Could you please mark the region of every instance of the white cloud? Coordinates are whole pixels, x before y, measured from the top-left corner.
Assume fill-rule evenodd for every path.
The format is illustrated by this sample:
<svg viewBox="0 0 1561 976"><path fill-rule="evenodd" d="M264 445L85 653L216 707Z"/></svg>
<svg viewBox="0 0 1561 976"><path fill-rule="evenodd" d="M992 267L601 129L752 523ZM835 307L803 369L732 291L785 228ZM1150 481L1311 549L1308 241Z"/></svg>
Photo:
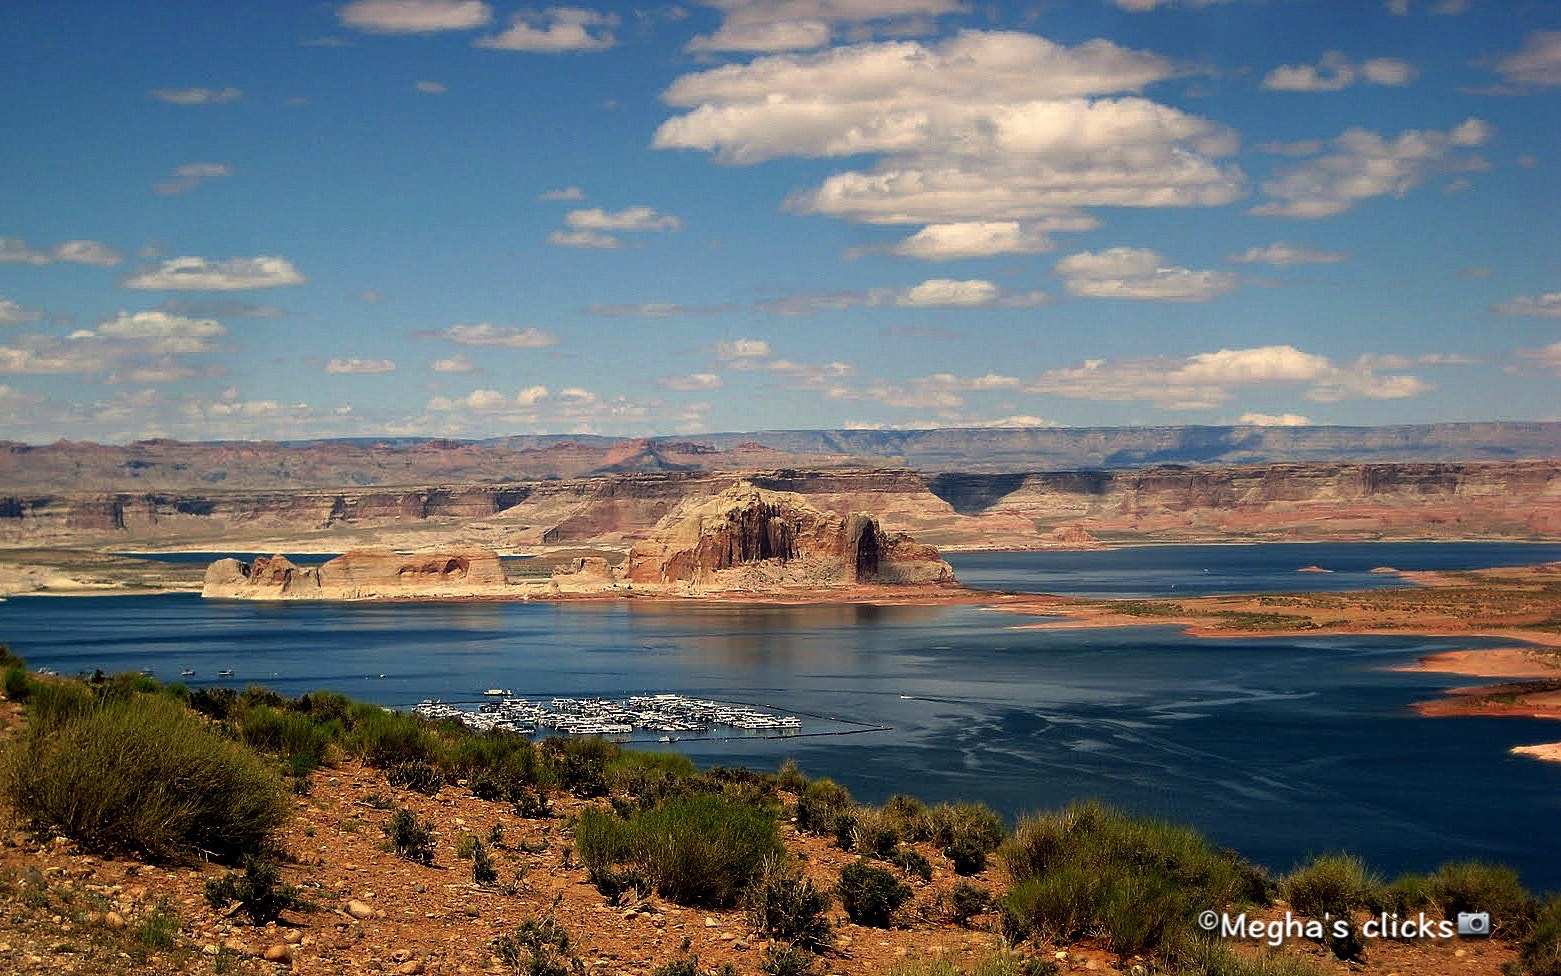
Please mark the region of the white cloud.
<svg viewBox="0 0 1561 976"><path fill-rule="evenodd" d="M60 262L78 263L96 266L114 266L125 260L122 252L95 241L87 240L72 240L62 243L51 249L37 249L20 238L0 237L0 263L20 263L40 266Z"/></svg>
<svg viewBox="0 0 1561 976"><path fill-rule="evenodd" d="M574 230L628 232L649 232L677 230L682 227L681 221L677 216L660 214L649 206L632 206L619 211L611 212L598 208L574 210L566 213L565 222Z"/></svg>
<svg viewBox="0 0 1561 976"><path fill-rule="evenodd" d="M1311 420L1307 416L1292 413L1276 414L1249 412L1241 415L1238 420L1238 424L1254 426L1278 426L1283 427L1306 426L1311 425Z"/></svg>
<svg viewBox="0 0 1561 976"><path fill-rule="evenodd" d="M539 195L538 199L542 201L580 201L585 199L586 195L580 187L573 185L547 191Z"/></svg>
<svg viewBox="0 0 1561 976"><path fill-rule="evenodd" d="M154 185L154 191L161 195L179 195L194 189L207 179L230 176L233 168L225 164L196 162L181 165L171 172L169 178Z"/></svg>
<svg viewBox="0 0 1561 976"><path fill-rule="evenodd" d="M232 87L217 89L196 87L181 89L162 89L154 90L150 93L152 97L165 102L181 105L218 104L236 101L242 97L242 90Z"/></svg>
<svg viewBox="0 0 1561 976"><path fill-rule="evenodd" d="M557 246L593 249L617 249L622 247L622 240L615 236L594 231L569 231L557 230L548 235L547 242Z"/></svg>
<svg viewBox="0 0 1561 976"><path fill-rule="evenodd" d="M1257 144L1256 148L1260 151L1271 154L1299 158L1317 155L1323 151L1325 144L1320 140L1297 140L1292 142L1272 141Z"/></svg>
<svg viewBox="0 0 1561 976"><path fill-rule="evenodd" d="M1503 57L1497 62L1497 70L1511 84L1527 86L1550 86L1561 85L1561 30L1536 30L1526 36L1522 46L1517 52Z"/></svg>
<svg viewBox="0 0 1561 976"><path fill-rule="evenodd" d="M963 279L933 278L898 292L894 297L894 303L901 307L925 308L937 307L978 308L996 305L1003 297L1002 290L992 282L982 279Z"/></svg>
<svg viewBox="0 0 1561 976"><path fill-rule="evenodd" d="M1081 208L1096 206L1164 207L1226 204L1242 196L1246 180L1238 168L1215 162L1236 152L1237 138L1223 126L1131 93L1178 74L1169 59L1097 39L1070 48L1028 33L968 31L935 43L900 41L858 44L805 55L777 55L685 75L673 82L662 97L683 112L660 125L654 146L712 151L722 163L752 164L779 157L878 157L871 169L841 171L787 201L790 210L879 224L972 224L1060 219L1082 222ZM935 236L906 246L935 253L942 244ZM1035 248L1033 233L1020 246Z"/></svg>
<svg viewBox="0 0 1561 976"><path fill-rule="evenodd" d="M1261 185L1270 202L1252 208L1252 214L1299 218L1321 218L1346 212L1360 201L1384 195L1401 196L1422 183L1428 174L1439 169L1479 169L1483 160L1462 151L1483 145L1492 134L1489 124L1472 117L1447 132L1407 130L1392 140L1360 128L1349 129L1333 141L1333 152L1295 164Z"/></svg>
<svg viewBox="0 0 1561 976"><path fill-rule="evenodd" d="M160 353L181 353L207 351L212 347L204 340L227 334L227 329L215 319L190 318L156 310L133 313L122 312L99 323L97 335L110 338L136 340L151 340L159 344L155 350ZM87 333L77 332L72 337L83 337Z"/></svg>
<svg viewBox="0 0 1561 976"><path fill-rule="evenodd" d="M1229 255L1224 259L1231 263L1259 263L1281 266L1314 263L1340 263L1349 257L1348 252L1326 250L1304 245L1282 242L1276 242L1266 246L1254 246L1242 252Z"/></svg>
<svg viewBox="0 0 1561 976"><path fill-rule="evenodd" d="M1502 315L1547 318L1561 318L1561 291L1531 296L1520 296L1494 306L1494 310Z"/></svg>
<svg viewBox="0 0 1561 976"><path fill-rule="evenodd" d="M669 318L702 317L715 315L730 311L732 306L724 305L691 305L672 303L648 302L633 304L595 304L584 309L587 314L603 317L616 318L630 318L635 317L665 319Z"/></svg>
<svg viewBox="0 0 1561 976"><path fill-rule="evenodd" d="M826 46L841 27L878 23L893 28L922 28L931 32L931 18L963 10L961 0L701 0L706 5L719 9L724 15L719 29L712 34L695 36L687 46L689 51L726 51L769 52L816 49Z"/></svg>
<svg viewBox="0 0 1561 976"><path fill-rule="evenodd" d="M40 321L44 318L44 313L38 310L25 307L15 302L0 296L0 327L7 327L34 323Z"/></svg>
<svg viewBox="0 0 1561 976"><path fill-rule="evenodd" d="M858 307L938 308L1016 308L1031 307L1049 302L1052 296L1041 290L1015 292L1006 290L985 279L963 279L933 278L912 286L895 288L881 287L859 292L846 291L802 293L782 296L759 302L755 307L760 311L784 317L805 317L828 311L835 311Z"/></svg>
<svg viewBox="0 0 1561 976"><path fill-rule="evenodd" d="M368 358L333 358L326 363L324 370L327 374L342 375L375 374L391 372L396 369L396 365L392 360Z"/></svg>
<svg viewBox="0 0 1561 976"><path fill-rule="evenodd" d="M656 382L665 389L684 392L717 390L724 386L724 381L718 374L710 373L695 373L679 376L663 377Z"/></svg>
<svg viewBox="0 0 1561 976"><path fill-rule="evenodd" d="M341 8L338 13L339 20L345 26L370 33L399 34L428 33L477 29L491 22L492 12L488 4L479 0L357 0Z"/></svg>
<svg viewBox="0 0 1561 976"><path fill-rule="evenodd" d="M1054 231L1083 231L1095 228L1099 222L1085 214L1072 218L1054 218L1037 221L971 221L931 224L885 250L896 255L931 261L940 261L994 256L1004 254L1033 254L1054 250L1056 246L1048 233Z"/></svg>
<svg viewBox="0 0 1561 976"><path fill-rule="evenodd" d="M1518 356L1536 363L1543 368L1550 369L1561 377L1561 339L1543 347L1517 350Z"/></svg>
<svg viewBox="0 0 1561 976"><path fill-rule="evenodd" d="M619 22L618 16L574 7L553 7L540 12L524 11L513 15L510 27L500 34L483 38L474 43L479 47L506 50L555 53L605 50L614 46L615 38L612 30Z"/></svg>
<svg viewBox="0 0 1561 976"><path fill-rule="evenodd" d="M1384 57L1369 59L1357 65L1338 50L1324 53L1316 65L1286 65L1274 69L1265 76L1261 87L1266 90L1298 92L1334 92L1350 87L1360 80L1379 85L1392 86L1408 85L1417 72L1413 65L1402 59Z"/></svg>
<svg viewBox="0 0 1561 976"><path fill-rule="evenodd" d="M419 80L414 83L414 89L420 93L436 95L446 94L448 90L447 86L440 82L429 80Z"/></svg>
<svg viewBox="0 0 1561 976"><path fill-rule="evenodd" d="M517 348L543 348L556 345L560 339L556 334L533 327L520 328L499 326L484 322L473 324L458 324L439 331L424 331L413 334L419 337L440 339L463 345L475 347Z"/></svg>
<svg viewBox="0 0 1561 976"><path fill-rule="evenodd" d="M1053 270L1063 278L1069 294L1085 297L1195 302L1208 301L1233 291L1239 282L1238 276L1230 272L1196 271L1173 265L1155 251L1141 248L1117 247L1098 252L1084 252L1063 258L1056 263Z"/></svg>
<svg viewBox="0 0 1561 976"><path fill-rule="evenodd" d="M433 372L451 374L462 374L474 372L476 367L468 357L463 354L458 353L452 356L433 361L429 367Z"/></svg>
<svg viewBox="0 0 1561 976"><path fill-rule="evenodd" d="M212 261L199 257L183 256L165 260L158 266L137 272L122 282L126 288L146 290L198 290L221 291L261 289L301 284L307 280L287 259L276 256L261 256L253 258L233 258L223 261Z"/></svg>
<svg viewBox="0 0 1561 976"><path fill-rule="evenodd" d="M1433 388L1411 374L1382 375L1368 358L1342 366L1323 356L1304 352L1288 344L1244 349L1226 349L1181 358L1169 357L1129 360L1089 360L1078 366L1048 371L1027 386L1026 391L1082 399L1113 401L1145 400L1172 410L1209 409L1228 402L1237 391L1289 387L1303 388L1305 398L1323 403L1349 398L1392 399L1416 396Z"/></svg>
<svg viewBox="0 0 1561 976"><path fill-rule="evenodd" d="M768 341L748 338L740 338L735 340L723 341L717 344L715 351L718 358L724 361L740 361L767 358L773 353Z"/></svg>
<svg viewBox="0 0 1561 976"><path fill-rule="evenodd" d="M183 356L216 352L214 340L228 332L217 320L192 318L154 310L134 313L122 312L101 321L97 329L78 329L63 337L44 335L21 335L8 345L0 346L0 374L87 374L108 373L109 382L150 382L143 377L154 374L166 382L221 372L217 367L197 367L178 358Z"/></svg>
<svg viewBox="0 0 1561 976"><path fill-rule="evenodd" d="M1228 2L1228 0L1109 0L1119 9L1129 12L1146 12L1182 6L1197 8L1212 6L1221 3Z"/></svg>

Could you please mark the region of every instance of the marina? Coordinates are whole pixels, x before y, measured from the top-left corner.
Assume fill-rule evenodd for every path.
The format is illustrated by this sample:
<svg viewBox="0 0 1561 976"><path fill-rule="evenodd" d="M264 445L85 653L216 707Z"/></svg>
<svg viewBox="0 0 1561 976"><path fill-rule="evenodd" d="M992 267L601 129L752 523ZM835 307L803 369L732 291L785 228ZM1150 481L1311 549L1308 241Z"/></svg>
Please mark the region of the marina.
<svg viewBox="0 0 1561 976"><path fill-rule="evenodd" d="M623 741L675 742L684 739L715 739L739 737L778 737L804 734L804 719L762 706L663 693L614 699L557 697L535 700L511 697L477 703L452 703L429 698L411 708L416 715L433 720L454 719L477 731L503 730L522 734L601 736ZM819 723L838 727L813 730L808 734L837 734L879 727L820 717ZM493 699L493 690L483 693Z"/></svg>

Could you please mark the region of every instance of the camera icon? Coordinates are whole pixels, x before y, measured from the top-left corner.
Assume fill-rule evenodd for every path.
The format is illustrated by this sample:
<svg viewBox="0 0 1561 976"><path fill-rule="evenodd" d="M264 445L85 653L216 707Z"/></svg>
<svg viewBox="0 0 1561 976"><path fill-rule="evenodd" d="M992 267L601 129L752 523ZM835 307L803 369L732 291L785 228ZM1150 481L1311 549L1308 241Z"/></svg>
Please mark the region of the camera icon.
<svg viewBox="0 0 1561 976"><path fill-rule="evenodd" d="M1456 918L1457 931L1460 936L1486 937L1490 935L1490 917L1488 912L1459 912Z"/></svg>

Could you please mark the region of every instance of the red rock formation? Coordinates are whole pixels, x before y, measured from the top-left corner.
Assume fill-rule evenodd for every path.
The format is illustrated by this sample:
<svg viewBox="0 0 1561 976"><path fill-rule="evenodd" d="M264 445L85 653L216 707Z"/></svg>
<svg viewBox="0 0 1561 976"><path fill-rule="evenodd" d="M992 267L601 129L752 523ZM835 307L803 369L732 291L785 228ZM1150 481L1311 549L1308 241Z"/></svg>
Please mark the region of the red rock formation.
<svg viewBox="0 0 1561 976"><path fill-rule="evenodd" d="M318 567L298 567L282 555L260 557L248 564L232 558L215 561L207 569L202 594L207 597L262 599L361 599L436 596L486 595L502 591L508 582L497 554L486 550L463 550L455 553L411 554L353 551L334 558Z"/></svg>
<svg viewBox="0 0 1561 976"><path fill-rule="evenodd" d="M684 584L708 588L747 588L751 585L817 588L874 583L918 583L953 582L953 571L933 550L903 535L888 536L871 515L858 514L847 517L813 508L800 494L764 490L749 482L738 482L716 498L689 500L660 522L650 537L632 547L624 575L631 584Z"/></svg>

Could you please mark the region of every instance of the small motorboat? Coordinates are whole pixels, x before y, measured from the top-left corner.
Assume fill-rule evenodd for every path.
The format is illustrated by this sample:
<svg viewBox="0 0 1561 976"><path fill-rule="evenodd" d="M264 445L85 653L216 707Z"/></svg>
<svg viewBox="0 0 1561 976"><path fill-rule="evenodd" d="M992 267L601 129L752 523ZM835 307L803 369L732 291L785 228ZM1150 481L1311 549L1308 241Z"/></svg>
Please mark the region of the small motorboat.
<svg viewBox="0 0 1561 976"><path fill-rule="evenodd" d="M496 688L490 688L483 692L484 696L491 697L509 697L513 695L512 691L508 689Z"/></svg>
<svg viewBox="0 0 1561 976"><path fill-rule="evenodd" d="M218 676L223 677L230 677L234 676L234 671L231 669L223 669L218 672Z"/></svg>
<svg viewBox="0 0 1561 976"><path fill-rule="evenodd" d="M180 671L181 676L187 677L195 675L195 670L189 668L185 668Z"/></svg>

